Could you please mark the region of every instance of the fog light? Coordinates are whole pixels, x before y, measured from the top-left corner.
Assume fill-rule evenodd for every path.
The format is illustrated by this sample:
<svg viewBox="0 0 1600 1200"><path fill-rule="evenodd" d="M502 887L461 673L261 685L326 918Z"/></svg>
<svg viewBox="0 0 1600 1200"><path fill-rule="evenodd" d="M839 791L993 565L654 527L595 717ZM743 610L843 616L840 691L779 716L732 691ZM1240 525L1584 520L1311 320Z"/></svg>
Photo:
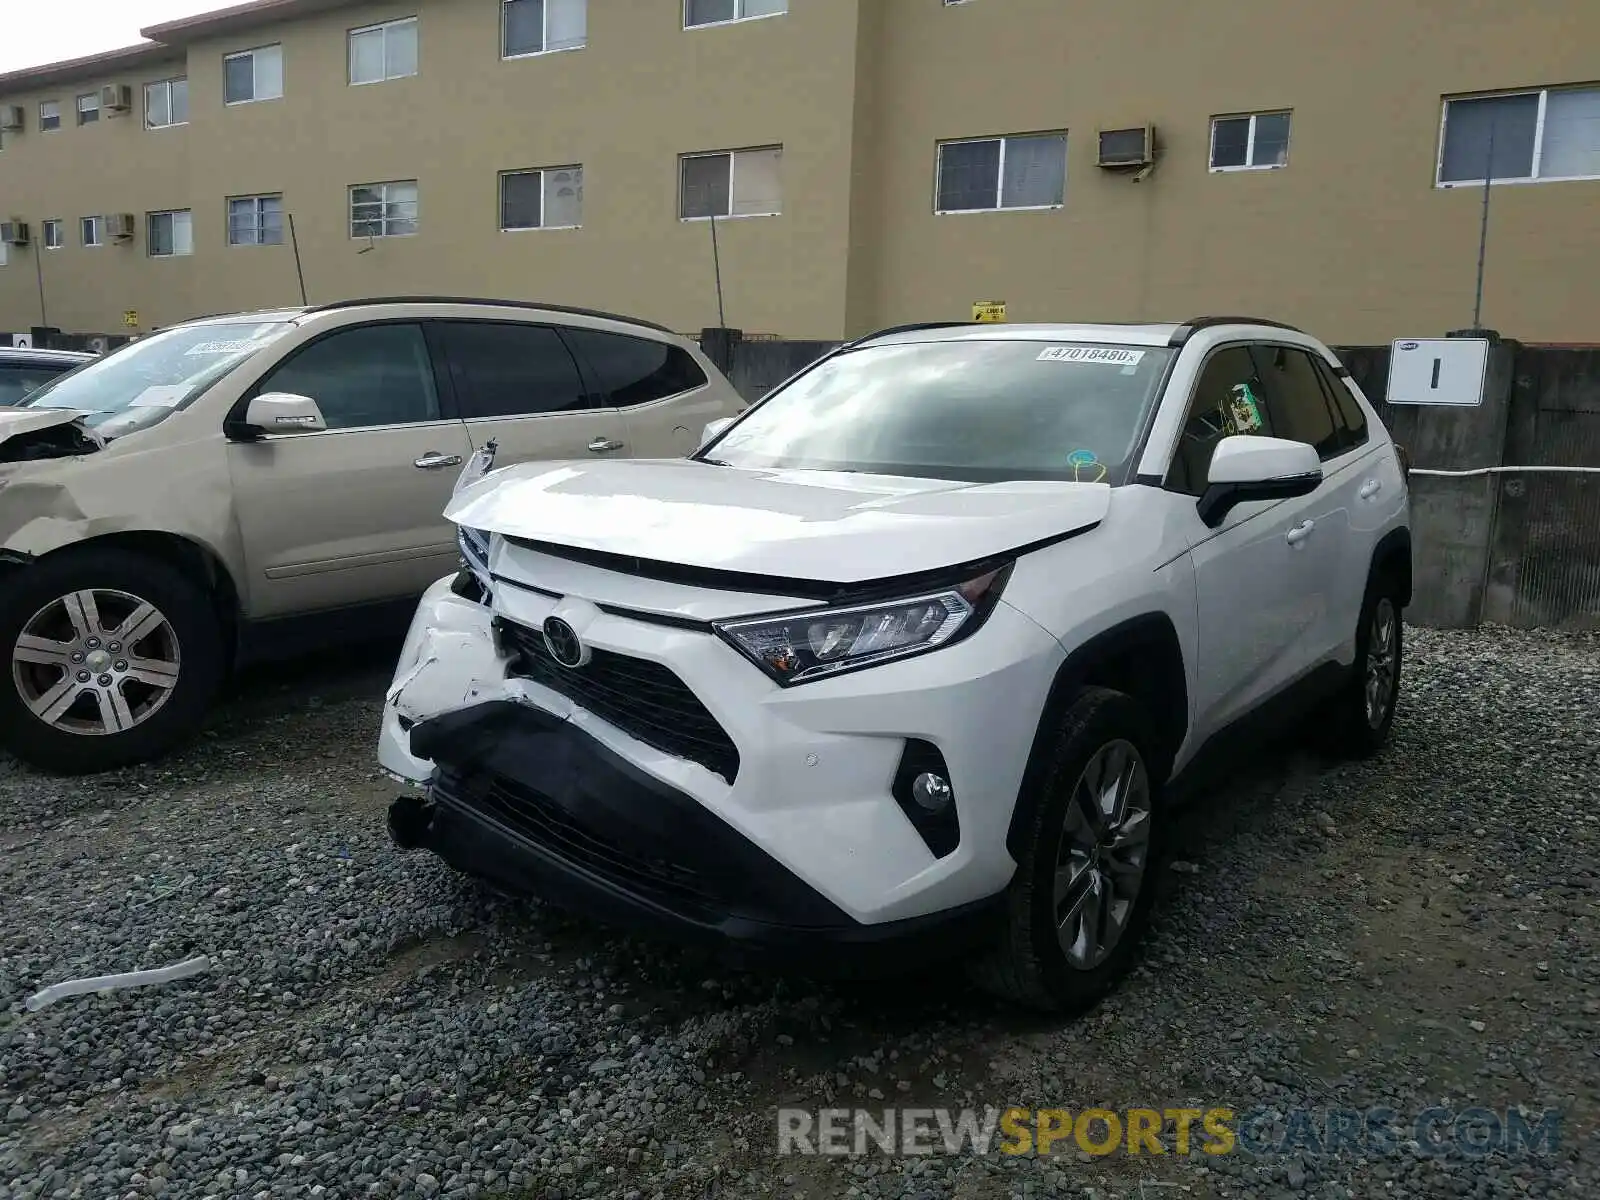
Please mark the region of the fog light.
<svg viewBox="0 0 1600 1200"><path fill-rule="evenodd" d="M948 806L952 798L952 790L948 781L940 775L930 772L925 772L916 776L912 784L911 793L914 800L921 808L930 813L936 813Z"/></svg>

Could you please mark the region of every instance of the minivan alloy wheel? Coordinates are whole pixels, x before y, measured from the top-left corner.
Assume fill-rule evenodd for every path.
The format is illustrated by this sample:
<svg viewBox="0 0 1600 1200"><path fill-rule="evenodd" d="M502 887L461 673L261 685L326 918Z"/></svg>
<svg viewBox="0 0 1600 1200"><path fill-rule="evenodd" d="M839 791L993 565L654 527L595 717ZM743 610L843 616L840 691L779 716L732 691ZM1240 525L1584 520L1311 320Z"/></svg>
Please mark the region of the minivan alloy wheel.
<svg viewBox="0 0 1600 1200"><path fill-rule="evenodd" d="M1118 739L1103 745L1089 760L1074 787L1065 818L1056 859L1054 891L1054 916L1061 948L1074 969L1090 970L1100 965L1116 949L1133 913L1148 862L1152 805L1148 773L1138 749L1129 741Z"/></svg>
<svg viewBox="0 0 1600 1200"><path fill-rule="evenodd" d="M24 706L39 720L60 732L92 736L122 733L150 719L170 699L180 674L180 646L171 622L155 605L127 592L110 589L84 589L64 595L43 606L28 619L11 651L13 681Z"/></svg>
<svg viewBox="0 0 1600 1200"><path fill-rule="evenodd" d="M1381 727L1394 697L1396 677L1396 637L1397 615L1393 602L1387 597L1381 597L1374 607L1368 638L1365 686L1366 715L1369 726L1376 731Z"/></svg>

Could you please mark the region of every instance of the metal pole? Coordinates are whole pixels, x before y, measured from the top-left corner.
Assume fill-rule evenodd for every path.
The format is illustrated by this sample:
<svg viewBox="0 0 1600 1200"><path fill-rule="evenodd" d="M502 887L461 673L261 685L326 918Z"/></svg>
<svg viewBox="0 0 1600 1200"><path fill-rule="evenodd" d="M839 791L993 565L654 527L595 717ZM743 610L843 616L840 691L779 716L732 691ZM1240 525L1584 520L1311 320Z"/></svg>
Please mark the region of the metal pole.
<svg viewBox="0 0 1600 1200"><path fill-rule="evenodd" d="M1486 251L1493 169L1493 152L1496 126L1492 123L1489 137L1482 203L1475 300L1472 330L1482 329L1481 316L1484 282Z"/></svg>
<svg viewBox="0 0 1600 1200"><path fill-rule="evenodd" d="M42 272L43 248L36 244L32 248L36 266L36 273L40 312L40 325L48 328L49 324L47 315L45 289Z"/></svg>
<svg viewBox="0 0 1600 1200"><path fill-rule="evenodd" d="M287 214L291 241L298 278L301 302L303 306L308 305L307 296L301 260L292 212Z"/></svg>
<svg viewBox="0 0 1600 1200"><path fill-rule="evenodd" d="M722 283L720 273L720 260L717 231L716 218L714 212L710 218L718 308L719 328L727 328L724 310Z"/></svg>

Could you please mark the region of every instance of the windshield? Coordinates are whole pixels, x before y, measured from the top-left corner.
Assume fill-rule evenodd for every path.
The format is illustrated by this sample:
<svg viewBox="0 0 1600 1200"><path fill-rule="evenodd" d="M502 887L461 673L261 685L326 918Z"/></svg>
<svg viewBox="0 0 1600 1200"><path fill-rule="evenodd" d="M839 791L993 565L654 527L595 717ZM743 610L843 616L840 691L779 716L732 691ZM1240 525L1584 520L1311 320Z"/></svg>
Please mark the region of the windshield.
<svg viewBox="0 0 1600 1200"><path fill-rule="evenodd" d="M987 339L887 345L852 350L823 362L753 408L706 451L708 460L733 467L848 471L978 482L1055 479L1123 483L1143 422L1174 352L1166 348Z"/></svg>
<svg viewBox="0 0 1600 1200"><path fill-rule="evenodd" d="M175 409L184 406L247 356L292 328L289 322L238 321L172 328L143 338L57 378L19 402L25 407L77 409L89 413L86 422L94 426L136 409Z"/></svg>

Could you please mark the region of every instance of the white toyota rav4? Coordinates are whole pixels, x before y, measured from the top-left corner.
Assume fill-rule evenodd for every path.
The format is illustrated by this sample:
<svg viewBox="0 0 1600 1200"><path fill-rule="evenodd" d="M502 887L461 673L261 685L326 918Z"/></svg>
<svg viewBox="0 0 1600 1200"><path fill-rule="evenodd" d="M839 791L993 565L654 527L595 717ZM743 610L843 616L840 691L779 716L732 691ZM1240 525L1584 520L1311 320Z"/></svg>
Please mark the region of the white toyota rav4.
<svg viewBox="0 0 1600 1200"><path fill-rule="evenodd" d="M690 459L521 464L463 481L446 514L460 528L465 569L431 588L416 614L385 708L379 757L390 772L425 785L392 805L389 829L400 846L430 848L458 868L608 919L775 951L789 964L893 966L911 957L968 952L986 983L1022 1002L1064 1010L1091 1004L1126 967L1148 917L1169 795L1231 735L1317 705L1319 726L1347 753L1369 755L1384 742L1394 716L1411 567L1406 458L1334 355L1312 336L1265 320L1203 317L1180 325L917 326L881 332L830 352L732 421L716 422Z"/></svg>

